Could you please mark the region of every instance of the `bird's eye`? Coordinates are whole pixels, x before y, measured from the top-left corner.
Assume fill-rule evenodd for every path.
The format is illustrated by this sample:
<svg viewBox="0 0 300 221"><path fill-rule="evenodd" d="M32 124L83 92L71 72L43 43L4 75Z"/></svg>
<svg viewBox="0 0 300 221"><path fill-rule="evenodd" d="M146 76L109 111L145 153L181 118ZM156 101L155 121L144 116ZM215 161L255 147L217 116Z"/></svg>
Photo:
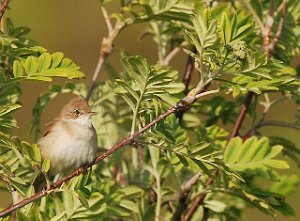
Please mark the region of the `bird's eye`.
<svg viewBox="0 0 300 221"><path fill-rule="evenodd" d="M77 109L75 109L74 113L77 115L81 114L79 113L81 112Z"/></svg>

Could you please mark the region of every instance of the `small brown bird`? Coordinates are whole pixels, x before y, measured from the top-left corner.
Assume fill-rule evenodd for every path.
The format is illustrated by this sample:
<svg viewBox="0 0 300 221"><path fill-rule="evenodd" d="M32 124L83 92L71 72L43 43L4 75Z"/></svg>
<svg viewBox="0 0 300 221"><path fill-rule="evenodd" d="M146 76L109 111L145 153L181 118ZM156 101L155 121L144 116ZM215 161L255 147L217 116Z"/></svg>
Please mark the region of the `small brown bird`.
<svg viewBox="0 0 300 221"><path fill-rule="evenodd" d="M92 116L96 113L92 112L86 100L76 97L64 106L59 116L51 121L47 125L47 130L43 137L38 141L43 159L50 159L50 171L55 174L64 172L66 170L73 169L78 167L83 164L92 162L96 156L97 144L97 136L96 131L92 123Z"/></svg>

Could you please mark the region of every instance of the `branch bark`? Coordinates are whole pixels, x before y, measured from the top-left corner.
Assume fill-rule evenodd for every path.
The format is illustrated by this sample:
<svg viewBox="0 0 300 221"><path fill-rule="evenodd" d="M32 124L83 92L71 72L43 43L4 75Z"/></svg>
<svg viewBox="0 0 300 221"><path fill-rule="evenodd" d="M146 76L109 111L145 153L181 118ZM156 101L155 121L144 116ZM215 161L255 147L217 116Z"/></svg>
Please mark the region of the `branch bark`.
<svg viewBox="0 0 300 221"><path fill-rule="evenodd" d="M195 175L183 185L179 199L179 204L176 210L172 219L174 221L179 221L181 220L181 216L183 212L186 208L187 206L186 201L187 203L188 196L192 188L198 181L202 174L198 173Z"/></svg>
<svg viewBox="0 0 300 221"><path fill-rule="evenodd" d="M286 16L286 4L287 4L286 0L283 0L281 14L280 20L279 22L278 29L274 37L272 42L269 45L267 49L267 51L268 55L273 54L273 53L275 49L275 47L279 41L281 37L283 29L285 14Z"/></svg>
<svg viewBox="0 0 300 221"><path fill-rule="evenodd" d="M100 73L103 67L103 65L108 56L112 53L113 49L113 43L115 39L118 35L120 31L124 28L126 24L123 22L116 22L115 26L113 28L110 19L106 10L102 5L101 7L101 11L102 9L104 19L106 23L108 30L108 35L107 37L103 37L101 42L100 53L98 61L94 72L93 77L86 96L86 100L90 100L89 99L96 85L97 80Z"/></svg>
<svg viewBox="0 0 300 221"><path fill-rule="evenodd" d="M176 105L170 108L164 113L142 128L138 131L118 143L104 153L97 157L92 164L87 164L83 165L63 178L52 184L50 186L47 190L43 190L38 192L31 196L5 209L0 212L0 218L30 203L47 195L52 192L66 182L79 175L85 172L89 168L93 165L98 163L106 158L111 155L118 150L134 141L134 139L150 128L157 123L173 113L182 109L185 109L193 103L197 99L205 95L213 93L216 93L220 90L214 90L210 92L208 91L203 94L198 94L192 98L189 98L188 95L177 103Z"/></svg>

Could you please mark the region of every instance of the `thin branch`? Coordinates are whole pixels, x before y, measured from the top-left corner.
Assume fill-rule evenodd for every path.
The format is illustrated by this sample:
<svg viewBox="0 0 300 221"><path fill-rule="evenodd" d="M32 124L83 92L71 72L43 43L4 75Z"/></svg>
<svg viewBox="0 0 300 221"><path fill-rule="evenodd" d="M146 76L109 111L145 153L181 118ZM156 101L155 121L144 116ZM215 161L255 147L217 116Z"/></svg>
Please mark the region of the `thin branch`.
<svg viewBox="0 0 300 221"><path fill-rule="evenodd" d="M182 81L185 86L184 94L188 94L188 88L190 84L191 79L193 71L195 66L194 65L194 58L192 56L188 55L185 68L184 75L183 73ZM182 120L185 110L181 110L181 111L176 112L176 116L179 120L180 121ZM192 50L193 50L193 53L197 53L197 50L195 46L194 46ZM204 91L206 90L204 89L203 89Z"/></svg>
<svg viewBox="0 0 300 221"><path fill-rule="evenodd" d="M239 131L244 120L246 114L248 110L251 103L252 97L253 99L254 93L249 91L246 97L245 101L240 110L239 114L237 118L234 126L229 137L228 141L232 139L233 138L238 135Z"/></svg>
<svg viewBox="0 0 300 221"><path fill-rule="evenodd" d="M260 126L264 121L266 116L269 111L271 107L283 100L286 98L284 96L272 101L270 101L268 94L264 94L265 98L265 100L264 102L260 102L264 107L264 108L263 112L262 112L260 117L256 124L249 129L245 134L245 135L242 136L244 140L248 139L249 137L253 135L253 134Z"/></svg>
<svg viewBox="0 0 300 221"><path fill-rule="evenodd" d="M184 184L182 188L180 197L179 198L179 204L176 210L172 219L174 221L180 221L181 219L181 215L186 208L187 206L187 204L186 204L188 196L193 186L197 183L201 176L201 175L202 174L198 173L192 177Z"/></svg>
<svg viewBox="0 0 300 221"><path fill-rule="evenodd" d="M108 29L108 33L112 33L113 30L110 18L107 12L107 11L103 5L101 5L101 8L103 15L105 21Z"/></svg>
<svg viewBox="0 0 300 221"><path fill-rule="evenodd" d="M164 113L159 116L158 117L135 133L116 144L110 149L96 158L93 163L83 165L56 182L51 184L49 188L36 193L33 195L5 209L0 212L0 218L30 203L47 195L52 192L63 184L67 182L73 178L83 173L88 170L91 166L98 163L114 153L115 152L125 146L133 142L136 137L137 137L157 123L173 113L182 109L185 109L193 103L198 98L194 97L194 100L187 98L188 94L184 99L180 100L176 105L170 108ZM207 91L206 94L210 94ZM198 97L202 97L200 94Z"/></svg>
<svg viewBox="0 0 300 221"><path fill-rule="evenodd" d="M284 23L284 19L286 14L286 4L287 4L286 0L283 0L282 6L281 15L278 27L278 29L271 44L268 47L268 54L272 54L275 49L275 47L279 41L281 37Z"/></svg>
<svg viewBox="0 0 300 221"><path fill-rule="evenodd" d="M184 82L185 87L185 91L186 95L188 92L188 88L191 80L193 69L194 71L194 61L193 56L192 58L189 54L188 56L186 66L182 80L183 84ZM192 51L194 52L192 53L197 53L197 51L196 47L193 47Z"/></svg>
<svg viewBox="0 0 300 221"><path fill-rule="evenodd" d="M265 48L266 53L269 50L267 49L270 43L271 32L274 22L274 0L270 0L270 4L269 8L265 25L263 33L263 45Z"/></svg>
<svg viewBox="0 0 300 221"><path fill-rule="evenodd" d="M8 6L9 2L9 0L2 0L1 4L0 5L0 21L1 23L4 14Z"/></svg>
<svg viewBox="0 0 300 221"><path fill-rule="evenodd" d="M167 66L171 63L170 62L176 55L177 54L181 51L182 47L183 46L179 46L174 48L170 51L170 52L164 59L162 65Z"/></svg>
<svg viewBox="0 0 300 221"><path fill-rule="evenodd" d="M185 215L183 219L182 219L183 221L187 221L191 220L192 216L193 216L197 209L203 202L207 194L208 193L200 193L195 199L192 203L188 211ZM209 186L213 184L213 182L212 178L209 177L206 182L206 185ZM218 170L215 170L213 175L216 176L219 174Z"/></svg>
<svg viewBox="0 0 300 221"><path fill-rule="evenodd" d="M106 10L102 5L101 7L103 14L108 30L108 36L102 38L100 52L99 58L94 72L93 77L86 96L86 100L90 100L89 99L96 85L96 82L101 71L103 67L103 65L108 56L112 53L113 49L113 43L115 39L118 35L121 30L125 27L125 23L123 22L116 22L114 28L112 28L112 25L110 19Z"/></svg>
<svg viewBox="0 0 300 221"><path fill-rule="evenodd" d="M261 122L257 127L258 128L265 126L274 126L285 127L293 129L300 130L300 125L298 124L289 123L285 122L275 121L263 121L265 122Z"/></svg>
<svg viewBox="0 0 300 221"><path fill-rule="evenodd" d="M196 96L195 94L196 99L198 99L204 96L210 95L216 93L220 92L220 89L213 89L215 90L204 91L200 93L199 92Z"/></svg>

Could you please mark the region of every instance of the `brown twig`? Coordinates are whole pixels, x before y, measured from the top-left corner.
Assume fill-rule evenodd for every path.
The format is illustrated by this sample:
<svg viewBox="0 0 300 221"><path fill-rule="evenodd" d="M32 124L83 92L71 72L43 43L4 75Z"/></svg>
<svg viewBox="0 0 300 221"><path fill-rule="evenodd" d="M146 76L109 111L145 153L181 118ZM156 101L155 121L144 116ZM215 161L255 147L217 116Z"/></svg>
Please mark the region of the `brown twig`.
<svg viewBox="0 0 300 221"><path fill-rule="evenodd" d="M134 139L150 128L157 123L173 113L182 109L186 109L190 105L197 99L203 96L213 93L217 93L219 90L214 90L210 92L208 91L202 94L198 94L193 98L189 98L188 95L174 106L170 108L164 113L159 116L151 122L130 136L126 138L122 141L118 143L104 153L97 157L91 165L87 164L80 167L71 173L54 183L46 190L41 191L5 209L0 212L0 218L30 203L47 195L52 192L66 182L79 175L85 172L89 168L93 165L98 163L112 154L118 150L134 141Z"/></svg>
<svg viewBox="0 0 300 221"><path fill-rule="evenodd" d="M238 135L239 131L244 120L246 114L248 110L251 103L252 97L253 99L254 93L249 91L246 97L245 101L240 110L234 126L229 137L228 141L232 139L233 138Z"/></svg>
<svg viewBox="0 0 300 221"><path fill-rule="evenodd" d="M189 54L188 56L185 69L182 79L183 84L184 82L185 88L185 94L189 93L188 92L188 88L191 80L193 69L194 71L194 61L193 56L192 58ZM192 53L197 53L196 47L193 47L192 51L194 52Z"/></svg>
<svg viewBox="0 0 300 221"><path fill-rule="evenodd" d="M192 188L198 181L201 175L202 174L198 173L195 175L190 179L183 185L179 199L179 204L173 216L172 220L175 221L179 221L181 220L181 216L184 210L186 209L187 205L186 203L187 201L188 196Z"/></svg>
<svg viewBox="0 0 300 221"><path fill-rule="evenodd" d="M278 29L274 37L272 42L269 45L267 49L267 53L270 54L274 53L275 47L279 41L281 37L283 29L285 14L286 16L286 4L287 4L286 0L283 0L282 6L281 15L278 27Z"/></svg>
<svg viewBox="0 0 300 221"><path fill-rule="evenodd" d="M106 23L108 30L108 35L107 37L103 37L101 42L100 53L98 61L94 72L93 77L86 96L86 100L90 100L89 99L96 85L97 79L102 69L104 63L108 56L112 53L113 49L113 43L115 39L123 28L124 28L126 24L122 21L118 21L116 22L114 27L113 28L110 19L106 10L102 5L101 9L103 13L104 19Z"/></svg>
<svg viewBox="0 0 300 221"><path fill-rule="evenodd" d="M202 204L206 196L206 193L200 193L195 199L192 203L188 211L185 215L183 219L181 220L185 221L189 221L192 217L196 211L198 207ZM213 184L213 182L212 178L209 177L206 182L206 185L209 186ZM215 170L213 174L215 176L217 176L219 172L217 171L219 170Z"/></svg>
<svg viewBox="0 0 300 221"><path fill-rule="evenodd" d="M1 4L0 5L0 21L1 23L4 14L8 6L9 2L9 0L2 0Z"/></svg>
<svg viewBox="0 0 300 221"><path fill-rule="evenodd" d="M270 4L269 8L265 25L263 33L263 45L265 49L266 53L268 51L268 47L270 44L271 31L274 23L274 0L270 0Z"/></svg>
<svg viewBox="0 0 300 221"><path fill-rule="evenodd" d="M192 56L188 55L187 59L184 73L182 77L182 81L185 86L185 88L184 93L187 94L188 92L188 88L190 84L191 79L194 68L194 58ZM185 110L180 111L176 112L176 117L181 121ZM196 47L193 47L193 53L197 53Z"/></svg>

